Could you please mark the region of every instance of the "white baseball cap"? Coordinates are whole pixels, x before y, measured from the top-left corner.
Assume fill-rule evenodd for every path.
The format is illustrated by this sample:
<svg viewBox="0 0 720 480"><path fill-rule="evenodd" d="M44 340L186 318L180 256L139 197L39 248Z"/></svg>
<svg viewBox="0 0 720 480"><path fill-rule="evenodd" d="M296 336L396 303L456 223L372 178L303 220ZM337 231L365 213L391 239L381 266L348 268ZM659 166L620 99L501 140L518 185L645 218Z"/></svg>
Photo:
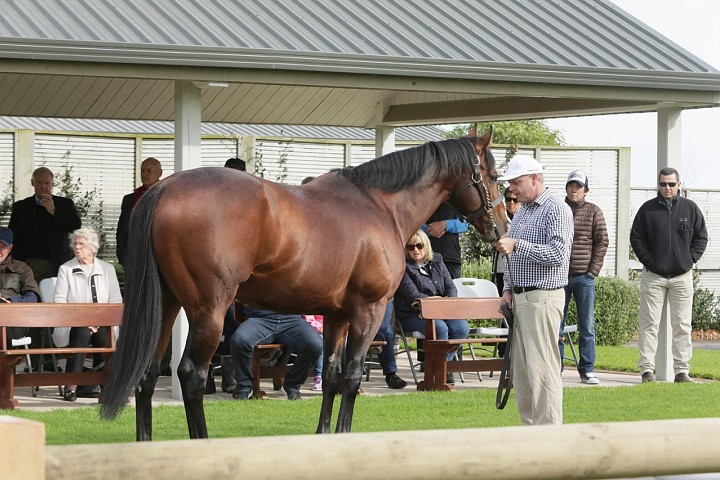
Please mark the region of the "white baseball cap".
<svg viewBox="0 0 720 480"><path fill-rule="evenodd" d="M512 180L521 176L539 173L543 173L543 169L542 164L533 157L529 156L515 156L509 163L504 175L498 178L499 181L507 181Z"/></svg>
<svg viewBox="0 0 720 480"><path fill-rule="evenodd" d="M570 173L566 182L566 186L572 182L575 182L589 190L589 184L587 176L585 173L579 170L575 170Z"/></svg>

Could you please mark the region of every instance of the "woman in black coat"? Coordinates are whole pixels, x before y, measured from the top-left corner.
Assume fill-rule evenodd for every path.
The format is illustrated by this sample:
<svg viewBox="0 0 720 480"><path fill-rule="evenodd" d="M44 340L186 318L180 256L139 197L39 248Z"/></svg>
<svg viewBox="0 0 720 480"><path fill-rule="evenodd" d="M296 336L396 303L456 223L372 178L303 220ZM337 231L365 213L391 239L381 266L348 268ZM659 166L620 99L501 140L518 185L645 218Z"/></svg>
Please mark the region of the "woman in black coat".
<svg viewBox="0 0 720 480"><path fill-rule="evenodd" d="M404 330L408 332L413 331L424 332L426 320L420 318L418 310L412 307L412 303L418 298L435 296L448 297L457 297L457 291L449 272L442 259L441 255L433 253L428 236L421 229L411 237L406 246L406 268L400 285L394 296L395 316L401 323ZM463 339L468 337L469 327L467 320L436 320L436 334L438 339ZM452 352L448 356L448 360L452 359L456 353Z"/></svg>

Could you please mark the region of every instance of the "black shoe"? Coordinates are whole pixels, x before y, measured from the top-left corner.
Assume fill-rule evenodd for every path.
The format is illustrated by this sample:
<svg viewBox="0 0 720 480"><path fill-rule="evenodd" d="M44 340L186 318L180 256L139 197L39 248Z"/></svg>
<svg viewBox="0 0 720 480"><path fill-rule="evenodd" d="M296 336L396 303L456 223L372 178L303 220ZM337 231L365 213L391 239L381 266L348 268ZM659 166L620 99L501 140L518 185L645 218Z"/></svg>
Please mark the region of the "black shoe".
<svg viewBox="0 0 720 480"><path fill-rule="evenodd" d="M77 397L86 398L98 398L101 392L100 385L79 385L77 388Z"/></svg>
<svg viewBox="0 0 720 480"><path fill-rule="evenodd" d="M454 385L455 383L454 374L450 372L451 373L447 373L446 379L446 383L449 384Z"/></svg>
<svg viewBox="0 0 720 480"><path fill-rule="evenodd" d="M74 390L65 390L63 397L65 401L75 402L77 400L78 396L76 391Z"/></svg>
<svg viewBox="0 0 720 480"><path fill-rule="evenodd" d="M644 373L643 373L641 377L643 383L648 383L655 382L655 376L653 372L649 371Z"/></svg>
<svg viewBox="0 0 720 480"><path fill-rule="evenodd" d="M682 372L675 375L674 382L677 383L693 383L693 381L686 372Z"/></svg>
<svg viewBox="0 0 720 480"><path fill-rule="evenodd" d="M407 382L402 379L398 376L396 372L386 375L385 379L388 387L392 389L402 389L407 386Z"/></svg>
<svg viewBox="0 0 720 480"><path fill-rule="evenodd" d="M289 390L285 390L286 396L287 394L287 399L292 401L297 400L301 400L301 394L299 390L291 389Z"/></svg>
<svg viewBox="0 0 720 480"><path fill-rule="evenodd" d="M253 398L253 391L252 389L248 390L242 390L236 389L232 394L232 398L236 400L248 400Z"/></svg>

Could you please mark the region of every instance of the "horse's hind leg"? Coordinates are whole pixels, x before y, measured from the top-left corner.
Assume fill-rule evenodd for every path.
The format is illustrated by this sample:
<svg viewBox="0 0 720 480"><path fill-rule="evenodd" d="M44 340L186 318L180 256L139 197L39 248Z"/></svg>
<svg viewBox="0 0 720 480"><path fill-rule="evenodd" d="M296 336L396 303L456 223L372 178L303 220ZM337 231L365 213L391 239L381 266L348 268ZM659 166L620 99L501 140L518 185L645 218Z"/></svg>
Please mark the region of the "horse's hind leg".
<svg viewBox="0 0 720 480"><path fill-rule="evenodd" d="M208 434L204 410L203 399L209 367L212 357L216 350L220 340L224 316L227 307L223 308L217 305L212 308L198 308L188 313L189 331L185 349L178 368L178 375L183 395L184 403L190 438L207 438Z"/></svg>
<svg viewBox="0 0 720 480"><path fill-rule="evenodd" d="M156 351L149 369L142 377L139 384L136 388L136 437L137 441L148 441L152 440L152 398L160 371L160 363L168 343L173 325L177 316L180 307L177 301L169 294L165 293L163 296L163 310L161 324L161 331Z"/></svg>
<svg viewBox="0 0 720 480"><path fill-rule="evenodd" d="M334 399L340 389L340 384L342 377L342 358L347 328L342 327L330 321L326 315L324 323L323 336L324 349L323 364L323 398L320 416L318 426L316 433L330 433L330 428Z"/></svg>

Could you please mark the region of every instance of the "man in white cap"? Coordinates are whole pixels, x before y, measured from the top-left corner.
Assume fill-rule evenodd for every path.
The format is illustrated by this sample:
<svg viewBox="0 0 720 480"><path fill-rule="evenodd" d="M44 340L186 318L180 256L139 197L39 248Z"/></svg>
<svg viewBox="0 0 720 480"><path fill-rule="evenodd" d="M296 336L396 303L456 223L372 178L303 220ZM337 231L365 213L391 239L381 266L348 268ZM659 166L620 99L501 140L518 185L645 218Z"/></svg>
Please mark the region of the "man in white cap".
<svg viewBox="0 0 720 480"><path fill-rule="evenodd" d="M513 218L507 235L496 242L495 249L507 258L509 268L504 277L504 290L501 302L508 305L514 312L514 331L512 355L512 375L516 401L521 419L526 425L561 424L563 420L561 367L557 339L563 312L573 234L573 218L569 207L544 186L543 166L532 157L518 156L511 160L505 173L499 180L509 182L509 189L522 204Z"/></svg>
<svg viewBox="0 0 720 480"><path fill-rule="evenodd" d="M565 288L565 307L559 335L559 349L562 361L564 354L564 342L563 331L571 298L575 300L578 324L580 358L577 367L582 384L599 385L599 380L594 372L594 366L596 355L596 347L594 321L595 279L600 272L609 243L605 219L601 209L596 205L585 200L589 187L587 175L578 169L569 174L566 184L566 202L572 210L574 222L574 235L569 268L568 284Z"/></svg>

